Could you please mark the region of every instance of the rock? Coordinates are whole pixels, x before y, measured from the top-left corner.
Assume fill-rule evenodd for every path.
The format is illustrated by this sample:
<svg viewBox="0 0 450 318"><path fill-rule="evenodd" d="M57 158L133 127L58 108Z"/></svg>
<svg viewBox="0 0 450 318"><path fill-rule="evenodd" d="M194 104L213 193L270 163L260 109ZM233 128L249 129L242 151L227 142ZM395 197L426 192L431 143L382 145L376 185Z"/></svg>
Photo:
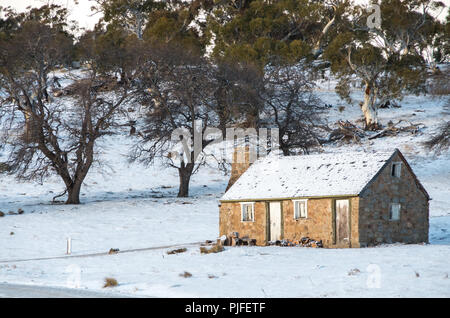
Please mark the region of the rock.
<svg viewBox="0 0 450 318"><path fill-rule="evenodd" d="M223 245L227 245L227 237L224 235L221 236L221 237L217 239L217 243Z"/></svg>
<svg viewBox="0 0 450 318"><path fill-rule="evenodd" d="M350 270L348 273L349 276L353 276L359 274L360 272L361 271L357 268L353 268L355 269Z"/></svg>
<svg viewBox="0 0 450 318"><path fill-rule="evenodd" d="M0 212L0 217L4 217L5 215L5 213L1 211Z"/></svg>
<svg viewBox="0 0 450 318"><path fill-rule="evenodd" d="M115 254L119 253L119 249L117 248L111 248L108 253L109 254Z"/></svg>
<svg viewBox="0 0 450 318"><path fill-rule="evenodd" d="M17 210L17 214L23 214L24 212L24 210L20 208Z"/></svg>

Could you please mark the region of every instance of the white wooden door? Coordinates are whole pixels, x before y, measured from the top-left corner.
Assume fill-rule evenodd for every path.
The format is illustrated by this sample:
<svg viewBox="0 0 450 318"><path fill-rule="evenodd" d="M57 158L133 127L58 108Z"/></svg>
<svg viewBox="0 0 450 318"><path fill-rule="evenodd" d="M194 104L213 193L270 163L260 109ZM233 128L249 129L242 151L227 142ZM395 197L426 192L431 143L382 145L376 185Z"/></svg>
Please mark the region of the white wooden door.
<svg viewBox="0 0 450 318"><path fill-rule="evenodd" d="M281 202L270 202L269 207L269 211L270 233L270 241L274 241L282 239L281 238Z"/></svg>
<svg viewBox="0 0 450 318"><path fill-rule="evenodd" d="M336 237L337 243L348 243L350 234L349 219L349 200L336 200Z"/></svg>

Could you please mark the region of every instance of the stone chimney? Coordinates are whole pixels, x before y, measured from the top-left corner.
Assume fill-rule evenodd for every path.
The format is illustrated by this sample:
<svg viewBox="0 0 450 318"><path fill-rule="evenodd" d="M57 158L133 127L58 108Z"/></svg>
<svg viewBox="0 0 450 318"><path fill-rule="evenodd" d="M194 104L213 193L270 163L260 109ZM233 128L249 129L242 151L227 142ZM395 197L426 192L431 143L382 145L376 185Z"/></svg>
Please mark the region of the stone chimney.
<svg viewBox="0 0 450 318"><path fill-rule="evenodd" d="M250 149L248 145L244 146L237 146L234 148L233 159L232 163L231 176L228 184L226 190L227 191L238 179L249 167L255 159L251 158L251 153Z"/></svg>

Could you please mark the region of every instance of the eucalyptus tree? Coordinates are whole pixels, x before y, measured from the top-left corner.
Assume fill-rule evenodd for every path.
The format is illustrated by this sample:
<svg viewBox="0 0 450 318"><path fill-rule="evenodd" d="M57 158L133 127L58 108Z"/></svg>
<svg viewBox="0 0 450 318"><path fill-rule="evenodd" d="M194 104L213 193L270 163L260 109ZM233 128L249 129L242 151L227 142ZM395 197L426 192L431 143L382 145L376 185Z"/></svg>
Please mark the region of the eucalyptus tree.
<svg viewBox="0 0 450 318"><path fill-rule="evenodd" d="M350 100L350 84L352 78L356 78L361 84L364 98L361 107L365 120L365 129L379 129L378 106L388 100L401 100L406 93L413 93L417 94L425 92L428 67L423 53L425 48L431 44L436 35L438 22L430 13L432 8L442 6L440 2L428 0L409 1L391 0L382 0L377 3L379 7L381 20L379 25L372 25L368 22L373 13L365 7L357 6L351 12L350 18L344 21L346 31L337 35L325 50L324 56L331 64L331 71L340 79L337 88L337 92L342 98Z"/></svg>

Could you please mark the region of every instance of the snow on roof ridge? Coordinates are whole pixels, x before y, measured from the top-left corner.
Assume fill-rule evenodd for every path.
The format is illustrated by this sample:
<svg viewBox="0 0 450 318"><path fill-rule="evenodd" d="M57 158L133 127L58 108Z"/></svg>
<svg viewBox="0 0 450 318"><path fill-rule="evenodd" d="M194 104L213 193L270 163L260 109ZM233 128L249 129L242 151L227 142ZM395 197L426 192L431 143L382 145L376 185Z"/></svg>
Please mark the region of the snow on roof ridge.
<svg viewBox="0 0 450 318"><path fill-rule="evenodd" d="M340 155L346 156L355 154L359 155L360 154L370 155L383 154L388 155L386 154L392 155L396 150L396 148L391 151L355 151L335 152L331 152L317 153L300 155L286 156L282 156L280 157L284 159L297 158L311 157L318 156L316 157L325 156L342 156ZM267 157L263 157L263 158L267 158L271 156L265 156ZM274 155L272 158L275 157Z"/></svg>
<svg viewBox="0 0 450 318"><path fill-rule="evenodd" d="M221 199L222 201L233 200L246 200L290 198L316 196L357 195L375 175L385 163L398 149L390 151L372 152L355 151L351 152L317 154L281 157L277 156L267 156L257 160L236 182L224 195Z"/></svg>

